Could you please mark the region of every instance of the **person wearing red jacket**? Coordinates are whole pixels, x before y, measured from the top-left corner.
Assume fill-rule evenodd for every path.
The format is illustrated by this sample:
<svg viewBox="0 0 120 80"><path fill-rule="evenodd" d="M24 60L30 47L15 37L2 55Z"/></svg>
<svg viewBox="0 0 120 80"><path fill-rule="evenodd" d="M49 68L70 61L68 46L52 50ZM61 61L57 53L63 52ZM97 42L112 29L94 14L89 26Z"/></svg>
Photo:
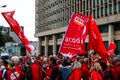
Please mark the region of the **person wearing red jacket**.
<svg viewBox="0 0 120 80"><path fill-rule="evenodd" d="M7 80L23 80L23 73L18 69L16 67L14 63L11 63L11 69L9 70L7 70Z"/></svg>
<svg viewBox="0 0 120 80"><path fill-rule="evenodd" d="M43 80L43 75L42 64L42 60L43 58L39 56L36 58L38 60L34 60L36 61L32 64L31 68L31 72L32 78L31 80Z"/></svg>
<svg viewBox="0 0 120 80"><path fill-rule="evenodd" d="M100 63L96 62L91 66L90 72L91 74L90 75L90 79L93 80L103 80L103 76L101 75L103 75L102 70Z"/></svg>
<svg viewBox="0 0 120 80"><path fill-rule="evenodd" d="M85 80L89 80L89 73L88 62L88 58L84 58L84 61L81 68L82 74L82 79Z"/></svg>
<svg viewBox="0 0 120 80"><path fill-rule="evenodd" d="M46 71L46 75L45 80L58 80L59 76L59 72L58 68L59 66L56 62L56 58L54 57L50 57L49 64L49 66L47 66ZM61 80L61 79L60 78L60 80Z"/></svg>
<svg viewBox="0 0 120 80"><path fill-rule="evenodd" d="M114 71L113 74L114 80L120 80L120 59L116 59L113 66Z"/></svg>
<svg viewBox="0 0 120 80"><path fill-rule="evenodd" d="M68 80L81 80L82 73L81 68L81 63L79 61L75 61L73 64L73 68L72 71L68 77Z"/></svg>
<svg viewBox="0 0 120 80"><path fill-rule="evenodd" d="M3 80L2 76L2 72L0 70L0 80Z"/></svg>

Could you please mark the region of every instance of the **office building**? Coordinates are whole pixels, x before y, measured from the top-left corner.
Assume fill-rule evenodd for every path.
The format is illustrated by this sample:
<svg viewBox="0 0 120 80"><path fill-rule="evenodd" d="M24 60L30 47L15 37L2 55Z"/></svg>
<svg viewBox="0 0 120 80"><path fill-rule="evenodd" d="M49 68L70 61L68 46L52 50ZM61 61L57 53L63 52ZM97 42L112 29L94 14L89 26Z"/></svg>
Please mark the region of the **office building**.
<svg viewBox="0 0 120 80"><path fill-rule="evenodd" d="M39 38L39 42L38 53L42 54L47 56L53 54L51 55L56 55L62 42L62 39L64 35L70 20L72 13L75 12L75 13L79 12L83 14L88 16L90 12L91 11L95 20L96 20L98 26L102 36L102 38L107 49L108 49L109 43L112 39L117 45L117 48L115 52L116 54L120 54L120 0L36 0L35 5L36 3L35 12L36 10L35 17L35 36ZM88 45L88 41L86 38L86 45Z"/></svg>

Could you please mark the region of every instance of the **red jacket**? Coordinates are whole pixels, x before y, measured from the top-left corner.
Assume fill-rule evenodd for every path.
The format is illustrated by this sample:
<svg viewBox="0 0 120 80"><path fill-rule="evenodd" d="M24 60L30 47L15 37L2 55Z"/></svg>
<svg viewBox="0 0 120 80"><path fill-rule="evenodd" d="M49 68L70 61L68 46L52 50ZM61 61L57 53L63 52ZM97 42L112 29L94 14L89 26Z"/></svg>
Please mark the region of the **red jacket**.
<svg viewBox="0 0 120 80"><path fill-rule="evenodd" d="M89 80L89 71L88 64L82 64L81 70L82 72L82 76L83 80Z"/></svg>
<svg viewBox="0 0 120 80"><path fill-rule="evenodd" d="M51 66L49 65L46 70L46 76L45 80L50 80L51 78L52 72L54 68L58 68L58 65L54 65L53 67L49 67ZM57 73L56 72L56 74L57 74Z"/></svg>
<svg viewBox="0 0 120 80"><path fill-rule="evenodd" d="M68 80L81 80L82 71L79 69L74 69L71 73L68 78Z"/></svg>
<svg viewBox="0 0 120 80"><path fill-rule="evenodd" d="M103 80L101 74L100 73L96 71L92 71L91 74L90 78L92 79L90 80Z"/></svg>
<svg viewBox="0 0 120 80"><path fill-rule="evenodd" d="M0 80L3 80L2 76L2 72L0 70Z"/></svg>
<svg viewBox="0 0 120 80"><path fill-rule="evenodd" d="M113 74L114 80L120 80L120 66L115 65L113 68L114 70Z"/></svg>
<svg viewBox="0 0 120 80"><path fill-rule="evenodd" d="M43 80L43 76L42 67L37 61L33 64L32 64L31 68L32 80Z"/></svg>
<svg viewBox="0 0 120 80"><path fill-rule="evenodd" d="M22 74L20 70L18 70L14 71L16 72L12 72L12 70L8 70L7 73L7 80L23 80L23 72Z"/></svg>

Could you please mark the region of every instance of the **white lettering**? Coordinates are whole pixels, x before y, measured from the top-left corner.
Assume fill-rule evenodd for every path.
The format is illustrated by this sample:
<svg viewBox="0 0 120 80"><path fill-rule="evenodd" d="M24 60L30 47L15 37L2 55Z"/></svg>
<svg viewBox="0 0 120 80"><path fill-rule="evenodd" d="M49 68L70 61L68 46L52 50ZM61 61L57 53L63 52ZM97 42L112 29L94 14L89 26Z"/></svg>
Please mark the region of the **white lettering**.
<svg viewBox="0 0 120 80"><path fill-rule="evenodd" d="M70 37L65 37L65 42L76 43L80 43L80 39L78 38L70 38L72 37L68 38Z"/></svg>

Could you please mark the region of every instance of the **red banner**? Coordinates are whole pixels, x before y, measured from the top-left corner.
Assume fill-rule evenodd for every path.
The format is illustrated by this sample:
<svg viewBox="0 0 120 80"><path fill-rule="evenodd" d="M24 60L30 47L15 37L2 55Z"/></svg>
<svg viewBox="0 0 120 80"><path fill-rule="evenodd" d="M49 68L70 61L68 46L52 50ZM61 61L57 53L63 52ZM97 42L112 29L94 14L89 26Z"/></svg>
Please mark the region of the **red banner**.
<svg viewBox="0 0 120 80"><path fill-rule="evenodd" d="M12 12L3 12L1 13L10 26L19 38L25 46L29 53L31 53L34 49L34 48L30 43L26 37L25 37L23 32L22 29L18 23L13 17L15 11L10 11Z"/></svg>
<svg viewBox="0 0 120 80"><path fill-rule="evenodd" d="M85 54L86 53L85 46L85 39L88 33L88 24L89 18L88 17L83 15L79 13L80 14L75 14L75 12L72 16L72 17L67 30L62 43L61 47L59 51L63 56L67 56L71 58L72 57L77 54Z"/></svg>
<svg viewBox="0 0 120 80"><path fill-rule="evenodd" d="M90 28L89 33L89 50L93 50L99 54L102 58L107 58L108 56L107 51L105 47L101 36L97 25L95 21L92 16L93 15L90 15L90 19L89 24L90 22L89 27L90 25L89 30Z"/></svg>
<svg viewBox="0 0 120 80"><path fill-rule="evenodd" d="M114 54L114 50L115 51L117 46L116 45L115 43L111 41L109 46L108 51L109 56Z"/></svg>

